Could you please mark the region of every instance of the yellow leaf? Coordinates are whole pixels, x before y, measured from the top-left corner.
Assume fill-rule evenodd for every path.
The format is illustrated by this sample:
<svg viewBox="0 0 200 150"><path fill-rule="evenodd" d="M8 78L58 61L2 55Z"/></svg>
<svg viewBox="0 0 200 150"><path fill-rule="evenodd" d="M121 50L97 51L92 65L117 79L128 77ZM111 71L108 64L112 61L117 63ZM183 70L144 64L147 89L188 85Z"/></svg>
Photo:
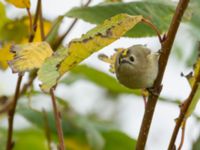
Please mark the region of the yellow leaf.
<svg viewBox="0 0 200 150"><path fill-rule="evenodd" d="M15 72L22 72L29 71L36 68L40 68L46 58L52 55L53 52L51 48L47 42L37 42L35 43L30 43L18 45L13 46L12 48L12 52L15 53L14 59L9 62L10 65L14 73Z"/></svg>
<svg viewBox="0 0 200 150"><path fill-rule="evenodd" d="M3 47L0 48L0 68L4 70L8 68L8 61L12 60L13 59L13 55L10 51L11 44L3 44Z"/></svg>
<svg viewBox="0 0 200 150"><path fill-rule="evenodd" d="M95 52L110 44L118 39L131 29L138 23L142 20L143 16L131 16L127 14L119 14L107 20L102 23L104 24L99 25L88 32L81 37L81 38L73 40L69 43L67 48L63 49L62 55L58 55L58 54L52 56L47 59L39 70L38 75L39 79L43 82L42 83L41 87L43 91L48 92L50 88L52 88L57 82L57 81L63 74L71 69Z"/></svg>
<svg viewBox="0 0 200 150"><path fill-rule="evenodd" d="M106 21L102 24L91 30L79 39L74 40L69 43L68 47L69 51L68 50L68 55L64 61L61 64L59 71L62 75L63 74L72 68L93 53L106 46L110 44L118 39L135 25L142 20L143 16L130 16L126 14L119 14Z"/></svg>
<svg viewBox="0 0 200 150"><path fill-rule="evenodd" d="M34 42L41 42L42 41L41 36L41 30L40 25L38 20L37 24L37 28L34 39ZM44 34L46 35L50 30L52 26L52 23L51 22L47 20L43 20L44 30ZM29 26L29 22L30 24L29 18L25 17L27 18L24 18L24 23L28 28ZM24 41L28 42L27 37L26 38Z"/></svg>
<svg viewBox="0 0 200 150"><path fill-rule="evenodd" d="M30 8L30 0L5 0L8 2L12 4L16 7L21 8Z"/></svg>

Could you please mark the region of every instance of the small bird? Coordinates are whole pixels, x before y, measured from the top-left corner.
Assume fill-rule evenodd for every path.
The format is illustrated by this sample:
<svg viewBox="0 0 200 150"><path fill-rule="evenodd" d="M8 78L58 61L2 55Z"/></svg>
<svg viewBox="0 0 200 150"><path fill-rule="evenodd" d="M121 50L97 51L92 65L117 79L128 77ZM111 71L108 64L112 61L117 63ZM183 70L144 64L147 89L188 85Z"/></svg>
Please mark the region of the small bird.
<svg viewBox="0 0 200 150"><path fill-rule="evenodd" d="M158 72L158 63L159 53L154 52L150 52L152 51L146 47L142 45L134 45L124 50L117 55L115 62L115 70L116 76L120 83L129 88L134 89L142 89L151 88L153 85L155 79L156 79Z"/></svg>
<svg viewBox="0 0 200 150"><path fill-rule="evenodd" d="M115 50L117 51L117 52L113 54L110 58L107 56L103 54L99 55L99 58L104 61L108 63L110 63L110 71L116 74L116 76L119 82L123 85L131 89L143 89L141 90L147 89L152 87L158 73L158 60L160 55L159 52L153 52L145 46L143 45L134 45L126 49L120 48ZM144 100L146 102L145 96L143 94Z"/></svg>

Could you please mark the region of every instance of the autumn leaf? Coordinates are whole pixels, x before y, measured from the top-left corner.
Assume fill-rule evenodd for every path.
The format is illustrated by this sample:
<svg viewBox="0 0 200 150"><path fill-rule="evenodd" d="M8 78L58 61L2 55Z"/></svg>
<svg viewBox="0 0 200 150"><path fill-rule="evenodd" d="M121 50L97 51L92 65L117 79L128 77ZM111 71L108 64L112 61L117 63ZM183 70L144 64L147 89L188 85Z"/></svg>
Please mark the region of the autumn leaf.
<svg viewBox="0 0 200 150"><path fill-rule="evenodd" d="M31 0L6 0L7 2L12 4L16 7L21 8L30 8L30 4L31 6L30 1Z"/></svg>
<svg viewBox="0 0 200 150"><path fill-rule="evenodd" d="M191 88L193 88L194 85L196 81L198 76L200 76L200 57L198 57L196 62L194 66L193 72L189 73L186 77L189 83ZM200 98L200 87L198 84L198 89L196 91L195 95L194 95L191 103L189 107L187 112L186 113L185 117L188 118L193 112L194 111L197 104Z"/></svg>
<svg viewBox="0 0 200 150"><path fill-rule="evenodd" d="M13 60L9 62L13 72L19 72L19 73L31 70L35 68L40 68L38 72L38 76L42 83L41 87L43 91L47 92L56 84L58 80L63 74L71 69L95 52L110 44L118 39L122 36L135 25L141 21L143 17L141 16L132 16L125 14L119 14L107 20L102 24L94 28L85 34L80 38L71 41L66 48L62 48L58 50L52 55L52 51L48 43L46 42L31 43L25 44L17 45L12 48L12 52L14 52L15 56Z"/></svg>
<svg viewBox="0 0 200 150"><path fill-rule="evenodd" d="M5 41L14 42L16 44L22 43L26 43L28 42L29 32L29 24L30 22L28 17L22 17L24 18L13 20L11 20L4 23L0 29L0 40ZM44 31L45 35L49 32L52 26L52 23L49 21L44 19L43 21L44 27ZM41 36L41 31L39 27L39 22L37 22L37 27L38 25L35 35L34 42L38 42L42 41Z"/></svg>
<svg viewBox="0 0 200 150"><path fill-rule="evenodd" d="M29 71L36 68L40 68L46 58L52 55L52 51L53 52L51 48L47 42L37 42L35 43L30 43L18 45L13 46L11 50L15 55L13 60L9 61L9 63L11 67L13 72L17 72L21 73L22 72Z"/></svg>
<svg viewBox="0 0 200 150"><path fill-rule="evenodd" d="M8 67L8 61L12 60L13 59L13 55L10 51L11 44L9 43L5 43L7 44L3 44L3 45L0 49L0 68L4 70L6 70Z"/></svg>
<svg viewBox="0 0 200 150"><path fill-rule="evenodd" d="M59 71L62 75L63 74L68 71L83 60L89 56L93 53L110 44L118 39L135 25L142 20L142 16L130 16L126 14L122 14L114 16L110 19L106 20L103 24L98 26L90 31L84 35L79 39L72 40L69 44L68 47L69 50L66 59L62 62L60 68L59 66Z"/></svg>
<svg viewBox="0 0 200 150"><path fill-rule="evenodd" d="M141 16L132 16L125 14L119 14L107 20L105 20L103 24L99 25L88 32L81 37L81 38L73 40L68 44L68 47L62 50L63 55L59 55L57 54L47 59L40 69L39 68L38 76L42 83L41 87L43 91L48 92L50 88L56 84L58 79L66 72L68 71L95 52L110 44L118 39L122 36L135 25L140 22L143 17Z"/></svg>
<svg viewBox="0 0 200 150"><path fill-rule="evenodd" d="M64 48L60 48L62 49L59 49L54 53L52 57L47 58L43 65L41 67L38 72L38 77L40 81L42 81L43 85L42 83L41 87L45 92L49 92L48 91L52 86L56 85L57 81L61 75L60 74L58 71L58 66L59 66L61 61L66 57L67 51L69 49Z"/></svg>

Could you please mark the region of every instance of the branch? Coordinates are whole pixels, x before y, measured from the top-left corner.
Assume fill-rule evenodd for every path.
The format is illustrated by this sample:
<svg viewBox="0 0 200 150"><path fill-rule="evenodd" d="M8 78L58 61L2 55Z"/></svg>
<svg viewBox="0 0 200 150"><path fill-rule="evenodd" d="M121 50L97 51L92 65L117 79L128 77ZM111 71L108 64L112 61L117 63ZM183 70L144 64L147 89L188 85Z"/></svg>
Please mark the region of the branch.
<svg viewBox="0 0 200 150"><path fill-rule="evenodd" d="M153 24L148 20L143 18L142 21L144 23L153 29L156 33L161 44L163 41L163 40L161 36L160 32L154 24Z"/></svg>
<svg viewBox="0 0 200 150"><path fill-rule="evenodd" d="M192 91L190 93L189 97L182 103L179 116L176 122L176 124L172 135L168 149L172 148L173 147L174 147L177 136L177 135L182 124L183 123L185 122L187 118L185 118L185 116L188 110L191 103L192 103L193 97L194 97L196 92L197 92L200 81L200 72L199 70L198 75L195 82L193 88L192 86Z"/></svg>
<svg viewBox="0 0 200 150"><path fill-rule="evenodd" d="M19 75L16 87L14 98L12 102L12 104L11 108L8 112L8 130L7 143L6 150L11 150L13 148L14 144L12 140L13 128L13 124L14 116L16 108L18 97L19 99L20 87L23 76L21 75Z"/></svg>
<svg viewBox="0 0 200 150"><path fill-rule="evenodd" d="M36 11L34 19L33 25L30 25L32 28L31 32L32 31L29 37L29 42L32 42L34 40L36 29L37 31L37 22L39 17L41 4L41 0L38 0Z"/></svg>
<svg viewBox="0 0 200 150"><path fill-rule="evenodd" d="M77 18L73 20L73 21L66 32L62 35L56 40L55 44L53 44L53 47L54 49L60 45L64 39L65 37L66 39L66 37L71 31L77 22L79 20ZM91 2L93 0L88 0L88 2L82 7L87 7Z"/></svg>
<svg viewBox="0 0 200 150"><path fill-rule="evenodd" d="M42 4L41 0L38 0L38 3L40 3L39 18L40 20L39 19L40 23L40 32L42 41L44 41L45 37L44 28L44 23L42 9Z"/></svg>
<svg viewBox="0 0 200 150"><path fill-rule="evenodd" d="M189 0L180 0L177 7L168 31L168 33L165 40L161 43L162 45L162 49L161 54L159 60L159 72L157 77L154 83L153 88L153 92L149 95L147 104L144 115L140 131L136 147L137 150L143 150L145 147L149 131L153 116L154 112L157 102L159 96L162 89L162 85L161 84L165 70L171 50L174 40L184 12L188 6Z"/></svg>
<svg viewBox="0 0 200 150"><path fill-rule="evenodd" d="M65 150L64 140L62 128L61 122L61 118L60 114L57 109L56 103L56 99L54 94L54 90L53 87L50 91L51 98L53 107L54 115L56 123L56 127L59 140L59 149L61 150Z"/></svg>
<svg viewBox="0 0 200 150"><path fill-rule="evenodd" d="M10 109L8 111L8 132L7 141L6 150L12 150L13 146L14 146L14 142L12 140L13 130L13 126L14 116L17 104L18 99L20 96L20 90L21 82L23 78L23 75L19 74L19 75L15 91L15 93L13 101L11 103ZM32 22L32 16L30 12L30 9L27 8L27 12L29 17L30 27L31 33L29 37L29 42L32 42L33 41L35 36L35 32L37 28L37 20L39 13L38 11L39 9L40 4L39 3L40 0L38 0L38 4L36 12L36 16L34 20L34 25Z"/></svg>
<svg viewBox="0 0 200 150"><path fill-rule="evenodd" d="M44 120L44 126L45 134L47 141L48 145L48 149L51 150L51 134L49 125L47 113L46 113L45 109L42 109Z"/></svg>

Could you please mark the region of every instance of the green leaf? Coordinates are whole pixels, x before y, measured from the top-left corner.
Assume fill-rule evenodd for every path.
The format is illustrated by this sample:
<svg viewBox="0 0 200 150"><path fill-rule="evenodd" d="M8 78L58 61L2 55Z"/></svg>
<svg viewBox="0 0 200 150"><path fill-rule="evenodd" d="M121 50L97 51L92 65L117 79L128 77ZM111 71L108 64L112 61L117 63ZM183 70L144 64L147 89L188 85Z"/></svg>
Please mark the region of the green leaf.
<svg viewBox="0 0 200 150"><path fill-rule="evenodd" d="M200 134L197 139L193 142L192 146L192 150L199 150L200 144Z"/></svg>
<svg viewBox="0 0 200 150"><path fill-rule="evenodd" d="M97 26L89 31L80 38L78 39L72 40L68 45L68 47L63 50L59 52L63 54L61 55L57 54L57 53L45 61L43 66L40 69L38 73L39 80L42 81L41 88L43 91L47 92L56 84L58 79L65 73L77 65L85 59L95 52L112 43L118 39L134 26L141 21L143 17L141 16L130 16L126 14L119 14L109 19L104 21L102 24Z"/></svg>
<svg viewBox="0 0 200 150"><path fill-rule="evenodd" d="M120 131L118 131L112 126L108 123L102 123L102 121L97 121L95 118L95 121L91 120L84 116L79 115L69 110L66 112L62 112L62 125L65 139L69 139L73 138L78 139L94 148L94 150L97 150L102 148L106 150L117 150L123 147L124 149L122 150L126 150L133 149L135 144L135 140L132 139L125 134ZM38 127L43 130L44 128L44 120L43 115L41 112L35 111L31 109L22 107L24 108L18 108L17 112L23 116L34 125ZM55 134L58 132L56 132L54 116L52 112L47 112L48 122L50 128L51 134L57 135Z"/></svg>
<svg viewBox="0 0 200 150"><path fill-rule="evenodd" d="M1 19L0 24L0 29L3 25L3 24L9 20L6 15L5 7L0 1L0 21Z"/></svg>
<svg viewBox="0 0 200 150"><path fill-rule="evenodd" d="M38 77L40 81L42 81L41 89L42 87L43 91L48 92L48 91L52 86L56 85L58 78L59 80L60 74L58 71L58 67L60 66L61 61L65 58L67 53L67 49L65 48L60 48L54 53L52 57L47 58L41 67L38 72Z"/></svg>
<svg viewBox="0 0 200 150"><path fill-rule="evenodd" d="M193 10L193 14L190 22L188 22L200 32L200 27L199 29L200 25L200 1L199 0L195 0L193 1L192 2Z"/></svg>
<svg viewBox="0 0 200 150"><path fill-rule="evenodd" d="M24 38L28 36L28 30L29 30L27 25L24 23L24 19L19 19L21 20L13 20L5 22L4 23L0 29L0 40L7 41L15 42L17 43L21 42Z"/></svg>
<svg viewBox="0 0 200 150"><path fill-rule="evenodd" d="M105 150L131 150L135 149L136 141L125 134L119 131L109 131L107 132L102 132L102 134L106 142L105 145L106 146L102 149Z"/></svg>
<svg viewBox="0 0 200 150"><path fill-rule="evenodd" d="M28 38L30 33L29 32L29 26L30 22L28 17L26 15L25 17L18 19L11 20L7 20L3 22L1 22L0 23L0 40L9 42L18 43L16 44L22 43L26 43L28 42ZM38 20L37 25L38 27L35 33L34 43L35 42L40 42L42 40L40 34L39 22ZM44 22L44 33L48 33L51 27L51 22L47 20L44 19L43 24ZM2 27L1 24L1 23L2 23Z"/></svg>
<svg viewBox="0 0 200 150"><path fill-rule="evenodd" d="M193 88L196 82L198 82L197 79L200 75L200 57L198 57L194 66L193 72L192 72L185 77L187 78L190 85L191 89ZM192 114L195 109L196 106L199 101L200 97L200 83L196 83L198 84L198 87L194 95L193 96L192 102L191 103L185 115L186 119L187 118Z"/></svg>
<svg viewBox="0 0 200 150"><path fill-rule="evenodd" d="M68 84L72 82L74 82L81 79L85 79L92 82L101 87L104 88L110 92L114 94L122 94L120 93L134 94L132 93L139 95L140 92L136 90L132 90L127 88L123 86L119 83L118 82L115 78L103 72L91 67L84 65L80 65L71 70L69 75L64 78L61 82L62 83Z"/></svg>
<svg viewBox="0 0 200 150"><path fill-rule="evenodd" d="M14 131L13 138L15 142L15 144L13 150L23 150L21 149L28 150L48 150L47 143L46 145L46 140L44 132L38 129L34 128L27 128L29 129L25 129ZM0 129L0 135L1 139L0 141L2 141L2 139L5 139L6 135L6 131L4 129ZM3 143L0 142L1 143L0 150L4 150L3 145L5 145L5 143L1 144ZM6 140L3 141L5 142Z"/></svg>
<svg viewBox="0 0 200 150"><path fill-rule="evenodd" d="M141 2L136 2L122 3L124 2L118 3L111 3L98 5L90 7L84 7L74 8L65 14L67 15L65 16L79 18L91 23L98 24L102 23L104 20L109 18L120 13L126 13L130 15L141 15L145 17L145 18L149 18L152 22L162 33L166 31L167 30L170 23L175 10L175 3L166 3L146 1L139 1ZM141 25L137 25L126 34L126 36L131 37L135 37L154 36L155 32L145 24L139 24Z"/></svg>
<svg viewBox="0 0 200 150"><path fill-rule="evenodd" d="M46 41L47 42L52 46L54 42L55 42L58 35L58 33L59 29L64 17L63 16L59 16L54 22L50 31L49 32L46 36L45 42Z"/></svg>

